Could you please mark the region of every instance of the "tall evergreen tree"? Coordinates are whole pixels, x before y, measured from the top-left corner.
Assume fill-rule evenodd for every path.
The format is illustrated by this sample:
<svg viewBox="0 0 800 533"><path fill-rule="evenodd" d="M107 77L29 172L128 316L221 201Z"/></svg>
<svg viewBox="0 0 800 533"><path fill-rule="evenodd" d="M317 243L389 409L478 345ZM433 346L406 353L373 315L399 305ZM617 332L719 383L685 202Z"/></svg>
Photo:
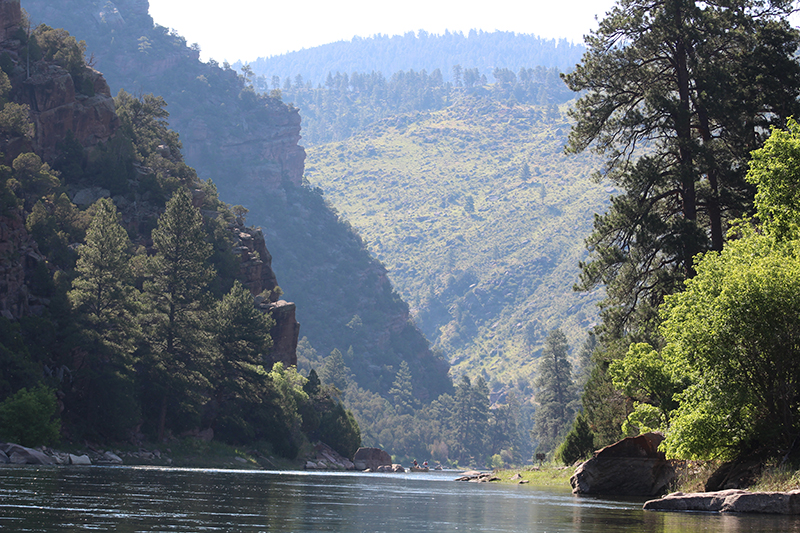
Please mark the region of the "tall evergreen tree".
<svg viewBox="0 0 800 533"><path fill-rule="evenodd" d="M467 376L463 376L456 389L454 415L455 419L454 425L457 448L455 452L459 459L473 463L485 458L487 447L489 423L489 390L486 381L480 376L476 379L474 385Z"/></svg>
<svg viewBox="0 0 800 533"><path fill-rule="evenodd" d="M402 361L399 368L394 381L392 387L389 391L389 395L394 399L394 404L395 408L399 414L413 414L417 403L413 395L413 383L410 368L406 361Z"/></svg>
<svg viewBox="0 0 800 533"><path fill-rule="evenodd" d="M157 389L161 400L158 418L158 436L161 441L165 435L166 419L171 404L175 410L188 396L198 400L197 394L208 389L210 369L213 359L209 344L209 334L206 322L207 306L204 290L215 272L206 262L211 254L211 246L207 242L201 213L192 204L191 193L182 187L170 199L152 234L156 254L149 265L150 276L143 286L147 300L146 331L151 353L150 367L153 384Z"/></svg>
<svg viewBox="0 0 800 533"><path fill-rule="evenodd" d="M532 436L538 443L538 450L547 452L553 449L558 443L558 439L572 419L577 405L577 400L571 378L571 365L567 357L569 348L564 334L559 328L550 332L547 339L539 362L537 376L534 384L537 388L536 396L538 405L535 415Z"/></svg>
<svg viewBox="0 0 800 533"><path fill-rule="evenodd" d="M68 294L69 301L76 314L81 333L81 351L85 353L76 371L72 385L65 400L71 410L92 435L115 439L123 438L140 417L139 403L135 391L134 378L135 352L142 335L135 317L138 308L138 293L134 287L129 264L131 243L111 199L99 199L94 206L95 213L86 235L86 242L78 250L77 275Z"/></svg>
<svg viewBox="0 0 800 533"><path fill-rule="evenodd" d="M214 337L219 353L215 360L213 375L214 399L219 416L241 420L241 413L233 413L245 403L253 406L258 404L267 381L266 372L263 367L265 358L272 343L269 331L275 321L255 308L253 295L239 281L235 281L231 291L218 302L213 313Z"/></svg>
<svg viewBox="0 0 800 533"><path fill-rule="evenodd" d="M675 292L693 273L693 256L708 249L721 250L729 221L752 209L753 190L743 180L749 153L760 145L771 124L784 124L786 117L798 112L797 97L800 92L800 68L794 57L800 35L786 20L793 3L786 0L711 0L621 0L587 39L588 49L580 65L564 78L571 90L585 92L570 113L576 122L570 135L568 151L579 152L590 146L608 158L601 174L626 192L614 198L608 212L596 219L594 232L587 242L591 259L582 265L582 289L605 283L607 294L603 310L603 332L611 339L634 333L645 339L655 333L656 310L665 295Z"/></svg>
<svg viewBox="0 0 800 533"><path fill-rule="evenodd" d="M130 352L131 327L134 323L132 316L132 308L135 297L135 291L129 266L131 244L127 234L120 224L120 219L112 200L100 198L95 205L95 214L86 235L86 243L79 248L76 268L77 276L68 295L71 303L86 323L86 330L101 339L104 344L118 352Z"/></svg>

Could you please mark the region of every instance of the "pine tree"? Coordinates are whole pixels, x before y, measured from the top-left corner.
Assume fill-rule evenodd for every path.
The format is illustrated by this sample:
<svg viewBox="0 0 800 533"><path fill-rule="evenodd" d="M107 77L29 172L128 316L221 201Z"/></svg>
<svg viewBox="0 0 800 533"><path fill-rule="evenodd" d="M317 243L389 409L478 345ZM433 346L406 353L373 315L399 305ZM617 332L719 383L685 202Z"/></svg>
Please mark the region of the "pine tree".
<svg viewBox="0 0 800 533"><path fill-rule="evenodd" d="M329 356L325 358L323 366L320 371L319 376L323 384L332 386L340 391L344 391L352 380L352 376L350 370L345 364L343 355L338 349L334 349Z"/></svg>
<svg viewBox="0 0 800 533"><path fill-rule="evenodd" d="M413 414L417 403L413 395L413 383L410 368L406 361L402 361L391 389L388 391L390 396L394 399L394 406L398 414Z"/></svg>
<svg viewBox="0 0 800 533"><path fill-rule="evenodd" d="M566 337L560 329L550 331L539 362L537 376L534 384L538 388L536 397L538 405L535 415L532 437L538 442L538 451L547 452L554 448L560 435L571 421L576 408L577 400L571 380L571 365L567 358L569 348L567 342Z"/></svg>
<svg viewBox="0 0 800 533"><path fill-rule="evenodd" d="M217 303L213 313L214 335L219 352L215 360L214 371L215 398L221 409L226 401L244 400L256 403L264 382L266 373L263 368L264 360L272 343L269 332L274 323L274 319L255 308L253 295L237 280L227 295Z"/></svg>
<svg viewBox="0 0 800 533"><path fill-rule="evenodd" d="M111 350L121 354L132 352L133 312L136 296L129 265L131 243L125 230L120 224L120 218L111 199L99 199L95 205L95 214L87 232L85 244L79 248L76 268L77 276L68 295L72 307L78 312L85 325L86 334L95 336Z"/></svg>
<svg viewBox="0 0 800 533"><path fill-rule="evenodd" d="M590 147L607 158L602 174L626 192L614 198L607 213L596 218L594 232L587 242L591 259L582 265L581 289L606 285L602 332L611 340L633 334L648 341L655 334L656 310L664 295L678 291L683 281L693 275L693 257L704 250L721 250L729 221L751 210L753 190L743 179L750 152L760 145L772 124L784 124L786 117L798 112L797 97L800 92L800 67L794 57L800 35L786 20L793 4L785 0L749 0L697 2L693 0L621 0L587 39L588 49L580 65L564 78L571 90L585 92L570 113L576 121L569 138L568 151L577 152Z"/></svg>
<svg viewBox="0 0 800 533"><path fill-rule="evenodd" d="M165 433L167 416L171 400L175 409L177 404L196 406L200 399L198 394L210 387L208 378L213 360L206 323L207 305L204 298L204 289L215 273L207 263L212 247L207 243L201 214L192 204L190 192L182 187L170 199L152 234L156 254L149 265L150 278L143 284L148 306L145 326L150 349L150 368L153 385L157 390L161 399L158 423L158 439L163 440Z"/></svg>
<svg viewBox="0 0 800 533"><path fill-rule="evenodd" d="M130 241L111 199L100 199L94 206L95 213L86 235L86 242L78 250L77 275L68 294L80 331L82 357L80 366L74 369L74 380L65 399L71 413L79 417L91 431L105 438L122 439L141 417L140 406L135 387L135 354L141 338L141 330L135 317L139 307L139 295L134 287L129 264Z"/></svg>

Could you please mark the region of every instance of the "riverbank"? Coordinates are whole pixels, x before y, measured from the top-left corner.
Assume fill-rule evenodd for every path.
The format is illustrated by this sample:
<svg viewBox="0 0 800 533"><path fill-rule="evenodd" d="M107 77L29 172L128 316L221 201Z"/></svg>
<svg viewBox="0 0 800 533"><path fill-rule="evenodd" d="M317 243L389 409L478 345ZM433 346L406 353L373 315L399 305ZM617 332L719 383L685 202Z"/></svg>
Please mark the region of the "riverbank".
<svg viewBox="0 0 800 533"><path fill-rule="evenodd" d="M517 469L500 469L493 472L494 477L498 478L496 482L507 484L529 484L533 486L570 488L569 480L574 471L574 467L544 466L540 467L536 466L527 466Z"/></svg>

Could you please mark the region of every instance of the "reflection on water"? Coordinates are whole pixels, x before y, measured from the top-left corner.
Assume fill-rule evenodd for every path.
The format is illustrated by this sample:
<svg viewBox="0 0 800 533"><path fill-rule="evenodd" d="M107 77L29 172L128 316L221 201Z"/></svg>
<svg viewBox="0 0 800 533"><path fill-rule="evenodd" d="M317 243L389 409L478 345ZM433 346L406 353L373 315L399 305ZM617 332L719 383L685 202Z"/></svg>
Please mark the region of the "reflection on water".
<svg viewBox="0 0 800 533"><path fill-rule="evenodd" d="M0 529L5 531L72 532L91 530L127 532L194 531L335 532L504 532L690 533L800 532L800 520L786 517L642 512L641 501L575 497L566 490L543 490L531 486L455 483L455 475L445 473L381 474L273 472L117 467L0 467Z"/></svg>

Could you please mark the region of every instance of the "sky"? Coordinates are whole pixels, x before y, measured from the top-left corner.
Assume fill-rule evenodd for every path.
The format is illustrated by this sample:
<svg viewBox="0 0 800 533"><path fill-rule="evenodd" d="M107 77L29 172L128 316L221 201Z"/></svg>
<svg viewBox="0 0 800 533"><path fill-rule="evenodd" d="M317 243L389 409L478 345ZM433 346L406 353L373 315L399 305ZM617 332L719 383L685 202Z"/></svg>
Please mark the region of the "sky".
<svg viewBox="0 0 800 533"><path fill-rule="evenodd" d="M485 0L480 2L467 0L408 0L392 3L395 8L385 7L387 3L374 0L304 0L276 2L261 0L227 0L223 2L199 2L195 0L150 0L150 13L156 23L175 30L190 43L200 44L202 60L213 59L233 63L239 60L245 62L338 41L381 34L392 36L420 30L435 34L460 31L467 34L470 29L493 31L497 30L531 34L546 38L565 38L578 44L590 30L597 28L596 16L601 18L614 4L614 0Z"/></svg>

